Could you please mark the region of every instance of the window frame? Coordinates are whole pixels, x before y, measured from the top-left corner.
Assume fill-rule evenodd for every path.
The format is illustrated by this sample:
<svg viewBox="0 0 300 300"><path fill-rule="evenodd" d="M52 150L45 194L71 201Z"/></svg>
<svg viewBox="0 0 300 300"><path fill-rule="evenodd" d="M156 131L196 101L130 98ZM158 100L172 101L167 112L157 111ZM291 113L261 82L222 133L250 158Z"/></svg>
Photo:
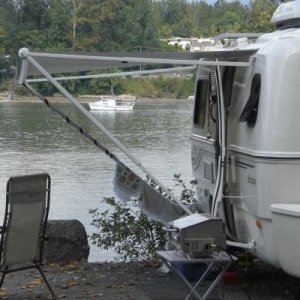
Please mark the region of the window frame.
<svg viewBox="0 0 300 300"><path fill-rule="evenodd" d="M202 130L205 126L206 117L207 111L207 100L210 86L209 79L210 78L202 78L197 81L196 89L195 104L193 121L194 125L200 127Z"/></svg>
<svg viewBox="0 0 300 300"><path fill-rule="evenodd" d="M252 128L255 127L257 119L258 112L260 99L261 91L261 74L259 73L255 73L252 78L250 92L249 97L241 113L239 118L239 122L247 122L247 125Z"/></svg>

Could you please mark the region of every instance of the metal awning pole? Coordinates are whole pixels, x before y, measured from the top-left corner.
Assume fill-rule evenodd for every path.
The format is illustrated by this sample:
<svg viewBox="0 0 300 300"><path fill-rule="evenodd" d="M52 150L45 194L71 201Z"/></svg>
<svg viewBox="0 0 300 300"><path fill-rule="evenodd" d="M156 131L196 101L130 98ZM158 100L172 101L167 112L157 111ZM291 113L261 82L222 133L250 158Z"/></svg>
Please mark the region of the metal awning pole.
<svg viewBox="0 0 300 300"><path fill-rule="evenodd" d="M99 79L117 77L123 77L130 76L155 74L170 73L174 73L180 71L191 71L195 70L195 66L190 66L186 67L183 67L169 68L153 70L134 71L122 72L115 73L93 74L89 75L73 76L57 77L53 77L53 78L58 81L68 80L95 79ZM45 78L33 78L35 79L29 79L25 81L27 82L44 82L49 81Z"/></svg>
<svg viewBox="0 0 300 300"><path fill-rule="evenodd" d="M219 204L222 200L224 184L224 174L226 153L225 132L225 121L224 100L223 89L222 84L221 71L219 66L216 67L217 82L218 102L219 134L219 138L220 154L218 160L218 169L216 183L216 187L214 192L212 210L212 214L216 216L218 215Z"/></svg>
<svg viewBox="0 0 300 300"><path fill-rule="evenodd" d="M251 61L246 62L236 61L227 61L205 60L196 60L161 58L132 57L125 57L127 56L121 57L105 56L87 55L67 54L45 53L33 52L31 56L36 57L58 58L75 59L81 59L83 58L88 61L100 61L119 62L125 65L125 67L127 63L158 64L164 64L198 66L202 65L213 66L227 66L248 67L251 63Z"/></svg>
<svg viewBox="0 0 300 300"><path fill-rule="evenodd" d="M134 156L128 151L126 147L109 132L100 122L79 103L68 91L64 88L43 68L30 54L28 49L22 48L19 52L19 56L23 59L27 60L48 79L69 101L73 103L76 108L82 113L99 129L122 151L142 170L164 190L171 199L175 201L187 214L191 215L192 212L178 200L170 190L166 187Z"/></svg>

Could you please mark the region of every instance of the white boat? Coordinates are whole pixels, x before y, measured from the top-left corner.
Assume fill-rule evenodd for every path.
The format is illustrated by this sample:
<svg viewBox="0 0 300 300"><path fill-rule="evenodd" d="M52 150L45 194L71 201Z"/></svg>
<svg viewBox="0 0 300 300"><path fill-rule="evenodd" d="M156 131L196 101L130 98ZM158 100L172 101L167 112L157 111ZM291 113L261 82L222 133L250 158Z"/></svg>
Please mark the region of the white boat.
<svg viewBox="0 0 300 300"><path fill-rule="evenodd" d="M197 186L198 203L200 211L222 218L226 227L227 245L246 250L263 261L281 268L289 274L300 278L300 132L299 128L300 104L300 0L280 3L271 20L277 27L276 31L260 35L254 43L249 42L254 35L238 34L237 42L234 46L207 52L177 53L147 53L109 54L78 55L31 52L27 49L21 49L19 55L23 61L22 68L19 73L19 83L29 87L28 84L39 79L26 77L41 73L73 103L101 130L138 166L152 178L155 182L159 182L116 138L112 138L102 124L80 106L76 101L58 82L65 78L54 78L50 74L123 67L127 68L120 76L154 74L179 71L173 65L181 65L180 70L197 70L191 137L192 148L191 155L193 172ZM137 71L129 72L128 67L142 64L155 65L169 65L169 68ZM108 78L115 74L105 73ZM159 185L167 192L163 184ZM74 76L75 80L82 78Z"/></svg>
<svg viewBox="0 0 300 300"><path fill-rule="evenodd" d="M91 110L94 111L132 111L135 104L136 97L130 95L112 96L114 95L110 96L99 96L99 100L95 102L92 102L88 103Z"/></svg>

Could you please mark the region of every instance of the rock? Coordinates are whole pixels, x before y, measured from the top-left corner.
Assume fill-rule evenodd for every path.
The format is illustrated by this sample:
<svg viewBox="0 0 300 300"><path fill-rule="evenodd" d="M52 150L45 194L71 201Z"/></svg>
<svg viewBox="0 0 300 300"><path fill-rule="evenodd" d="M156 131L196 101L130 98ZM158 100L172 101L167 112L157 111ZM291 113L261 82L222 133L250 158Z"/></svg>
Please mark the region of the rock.
<svg viewBox="0 0 300 300"><path fill-rule="evenodd" d="M87 235L86 231L82 223L77 220L49 220L47 224L46 235L47 239L44 243L44 248L43 255L44 259L48 262L65 262L65 263L76 260L78 261L82 259L88 259L89 251L89 247Z"/></svg>

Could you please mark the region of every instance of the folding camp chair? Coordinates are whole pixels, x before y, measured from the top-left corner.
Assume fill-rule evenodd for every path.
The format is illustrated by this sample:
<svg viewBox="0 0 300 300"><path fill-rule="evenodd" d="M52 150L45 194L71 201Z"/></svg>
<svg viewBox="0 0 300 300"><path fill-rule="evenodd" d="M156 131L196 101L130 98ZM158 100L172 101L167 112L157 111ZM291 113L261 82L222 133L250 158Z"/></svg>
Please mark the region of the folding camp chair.
<svg viewBox="0 0 300 300"><path fill-rule="evenodd" d="M35 174L31 175L11 177L8 181L7 185L6 204L4 222L1 228L0 257L0 272L3 272L0 282L0 289L2 285L6 274L12 272L33 268L37 268L48 288L53 298L57 299L44 273L41 268L42 264L43 244L45 237L45 233L49 210L50 192L50 176L47 174Z"/></svg>

